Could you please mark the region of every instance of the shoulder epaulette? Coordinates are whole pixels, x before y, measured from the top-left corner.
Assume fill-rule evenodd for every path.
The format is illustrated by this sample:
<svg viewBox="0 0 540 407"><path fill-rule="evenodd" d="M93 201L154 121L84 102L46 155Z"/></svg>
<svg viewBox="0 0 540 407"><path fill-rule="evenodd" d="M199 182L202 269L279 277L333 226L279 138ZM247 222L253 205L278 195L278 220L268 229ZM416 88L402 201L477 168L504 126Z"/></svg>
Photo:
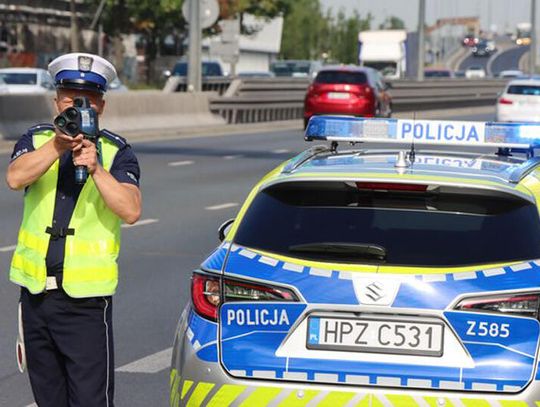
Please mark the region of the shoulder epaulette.
<svg viewBox="0 0 540 407"><path fill-rule="evenodd" d="M126 139L106 129L102 129L101 131L100 129L100 135L106 138L114 143L121 149L126 147L129 146Z"/></svg>
<svg viewBox="0 0 540 407"><path fill-rule="evenodd" d="M54 130L55 126L49 123L42 123L31 127L28 129L28 133L36 133L41 131Z"/></svg>

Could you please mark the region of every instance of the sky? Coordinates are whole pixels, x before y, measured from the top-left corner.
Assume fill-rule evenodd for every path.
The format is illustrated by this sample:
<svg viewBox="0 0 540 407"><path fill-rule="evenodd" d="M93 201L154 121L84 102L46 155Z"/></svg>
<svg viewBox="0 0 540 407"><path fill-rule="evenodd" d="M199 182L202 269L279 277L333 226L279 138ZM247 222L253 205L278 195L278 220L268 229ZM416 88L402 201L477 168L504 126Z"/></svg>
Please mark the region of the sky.
<svg viewBox="0 0 540 407"><path fill-rule="evenodd" d="M507 28L513 29L518 22L530 21L531 0L425 0L426 6L426 24L433 24L439 17L470 17L481 16L481 28L485 30L494 25L499 32ZM355 8L363 16L370 12L375 18L372 28L376 28L380 22L389 16L397 16L404 21L408 30L413 32L417 28L419 0L319 0L325 9L331 8L335 12L341 8L350 16ZM537 1L536 9L537 13L537 26L540 26L540 1Z"/></svg>

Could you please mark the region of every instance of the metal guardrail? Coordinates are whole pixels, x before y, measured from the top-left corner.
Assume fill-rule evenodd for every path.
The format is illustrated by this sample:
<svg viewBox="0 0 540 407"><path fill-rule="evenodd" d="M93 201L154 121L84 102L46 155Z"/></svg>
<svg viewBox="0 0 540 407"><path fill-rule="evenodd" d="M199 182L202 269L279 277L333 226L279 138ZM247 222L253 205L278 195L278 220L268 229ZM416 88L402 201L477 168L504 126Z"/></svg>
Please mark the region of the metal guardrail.
<svg viewBox="0 0 540 407"><path fill-rule="evenodd" d="M227 90L234 78L224 77L204 77L202 83L202 92L216 92L220 95L224 94ZM187 78L178 76L170 76L167 80L163 89L163 92L169 93L172 92L188 92L187 82Z"/></svg>
<svg viewBox="0 0 540 407"><path fill-rule="evenodd" d="M237 79L231 78L209 77L203 79L203 91L216 92L219 96L211 99L210 107L212 112L221 115L229 123L245 123L280 120L299 119L303 117L304 97L310 82L309 78L290 78L286 77ZM390 91L393 97L393 111L396 112L478 106L486 106L495 103L497 95L504 87L507 81L501 80L434 79L421 82L405 80L393 81ZM164 88L164 92L187 91L186 79L182 77L170 77Z"/></svg>
<svg viewBox="0 0 540 407"><path fill-rule="evenodd" d="M253 122L296 119L303 119L303 106L305 93L310 82L307 78L262 78L244 80L240 83L236 82L231 83L231 88L235 88L233 93L227 92L223 96L211 99L210 105L212 112L223 116L228 123L249 123ZM410 81L393 81L390 91L393 97L393 111L397 112L478 106L494 104L498 93L503 90L506 80L467 80L455 79L447 80L435 79L422 82Z"/></svg>

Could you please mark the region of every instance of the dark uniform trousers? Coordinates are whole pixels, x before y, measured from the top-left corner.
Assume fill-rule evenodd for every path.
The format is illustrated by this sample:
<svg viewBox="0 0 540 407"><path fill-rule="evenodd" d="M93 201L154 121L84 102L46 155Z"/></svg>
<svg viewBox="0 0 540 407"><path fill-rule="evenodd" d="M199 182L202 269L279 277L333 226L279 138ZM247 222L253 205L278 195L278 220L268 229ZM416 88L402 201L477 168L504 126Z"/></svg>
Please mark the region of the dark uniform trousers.
<svg viewBox="0 0 540 407"><path fill-rule="evenodd" d="M112 407L114 390L114 364L112 326L112 306L111 297L103 297L76 299L70 297L61 289L53 290L33 296L26 288L21 289L21 298L23 329L28 371L36 403L40 407Z"/></svg>

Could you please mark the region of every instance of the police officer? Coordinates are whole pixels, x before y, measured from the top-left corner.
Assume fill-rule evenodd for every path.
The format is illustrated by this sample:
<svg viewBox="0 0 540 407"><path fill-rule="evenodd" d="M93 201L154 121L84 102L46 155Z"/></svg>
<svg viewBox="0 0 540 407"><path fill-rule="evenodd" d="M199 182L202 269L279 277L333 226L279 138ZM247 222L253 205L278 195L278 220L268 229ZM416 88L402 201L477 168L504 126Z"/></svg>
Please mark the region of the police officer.
<svg viewBox="0 0 540 407"><path fill-rule="evenodd" d="M117 285L117 258L120 246L120 225L122 221L131 224L139 219L141 211L141 196L138 185L140 172L137 160L130 147L122 137L102 129L96 145L79 134L76 138L65 135L50 124L41 124L29 129L16 144L6 178L9 188L16 190L25 189L23 218L10 270L10 280L21 287L20 306L28 372L34 396L39 407L113 406L114 377L112 321L112 297ZM114 67L107 60L91 54L73 53L58 57L49 64L49 71L55 80L57 90L55 101L58 113L73 105L74 97L87 97L99 116L106 106L102 96L116 75ZM86 166L89 176L83 186L75 182L75 166Z"/></svg>

